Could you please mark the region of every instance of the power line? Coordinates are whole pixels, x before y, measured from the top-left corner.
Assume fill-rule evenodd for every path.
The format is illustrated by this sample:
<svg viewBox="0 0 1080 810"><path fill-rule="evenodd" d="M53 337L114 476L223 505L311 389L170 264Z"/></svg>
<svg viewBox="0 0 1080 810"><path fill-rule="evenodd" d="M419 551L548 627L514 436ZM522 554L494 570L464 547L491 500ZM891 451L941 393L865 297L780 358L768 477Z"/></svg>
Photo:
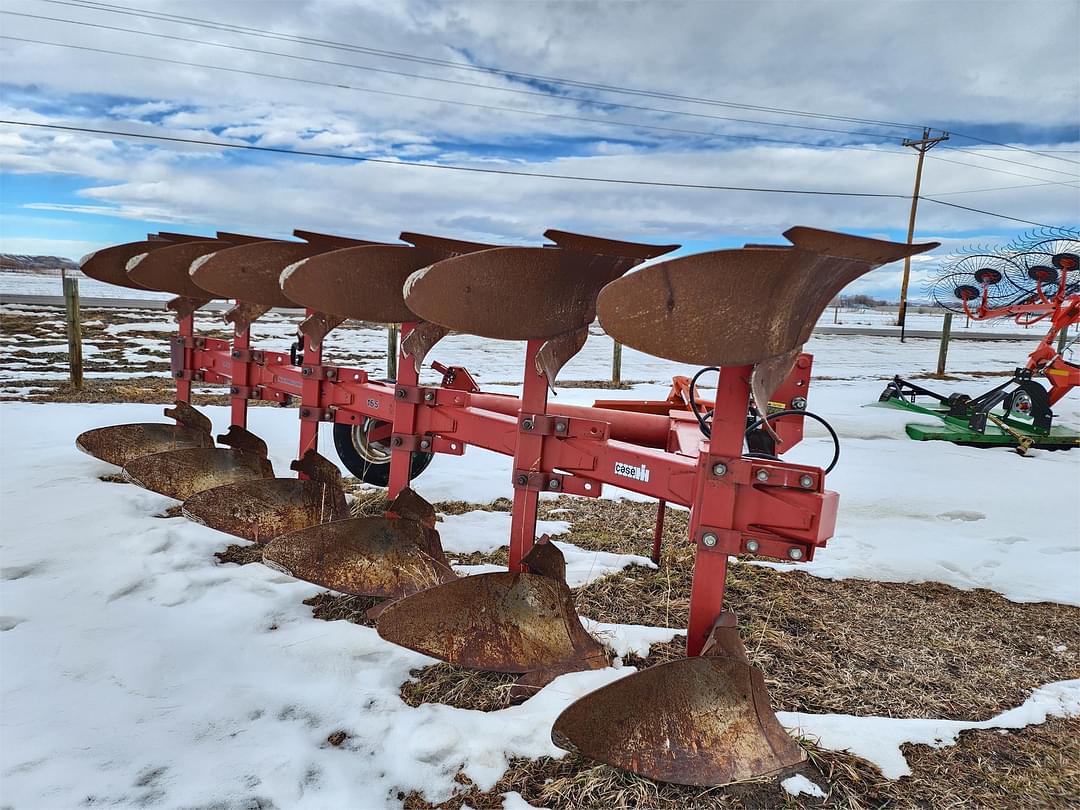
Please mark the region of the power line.
<svg viewBox="0 0 1080 810"><path fill-rule="evenodd" d="M1018 190L1049 186L1066 186L1070 188L1080 190L1080 186L1072 184L1070 181L1049 181L1037 183L1007 186L946 192L939 192L935 193L936 197L976 193L1009 190Z"/></svg>
<svg viewBox="0 0 1080 810"><path fill-rule="evenodd" d="M656 91L528 73L458 61L369 47L306 36L282 34L270 30L99 2L89 2L85 0L41 0L47 3L184 24L200 27L335 49L359 52L380 57L434 65L459 70L484 73L526 81L569 86L601 91L665 99L707 105L751 110L784 115L850 122L904 129L921 128L921 125L877 120L832 114L740 103L731 101Z"/></svg>
<svg viewBox="0 0 1080 810"><path fill-rule="evenodd" d="M1027 220L1006 215L979 209L924 196L920 199L936 204L982 214L1002 219L1009 220L1042 228L1051 228L1055 227L1046 224Z"/></svg>
<svg viewBox="0 0 1080 810"><path fill-rule="evenodd" d="M446 164L425 163L400 159L378 158L318 151L289 149L175 136L156 135L95 128L0 119L0 124L166 142L308 157L314 157L348 161L497 175L505 175L626 185L694 189L823 196L908 199L905 195L881 193L733 186L612 178L475 167Z"/></svg>
<svg viewBox="0 0 1080 810"><path fill-rule="evenodd" d="M430 64L465 71L480 72L528 81L535 81L609 92L668 99L692 103L754 110L769 113L919 130L924 126L910 123L894 122L758 105L752 105L723 100L591 82L513 71L496 67L369 47L312 37L284 34L264 29L89 0L41 0L48 3L102 12L126 15L269 38L341 50L349 50L387 58ZM953 135L1007 149L1029 153L1080 165L1080 161L1057 157L1050 151L1038 151L950 130Z"/></svg>
<svg viewBox="0 0 1080 810"><path fill-rule="evenodd" d="M638 123L492 105L371 88L288 75L199 63L87 46L6 35L0 35L0 39L69 49L232 73L366 93L523 115L572 121L640 130L648 130L712 138L792 145L810 149L835 150L841 149L891 155L904 155L897 151L871 148L849 144L829 145L750 135L734 135L709 131ZM944 158L934 158L959 165L1034 180L1047 179ZM1048 170L1074 177L1066 173Z"/></svg>
<svg viewBox="0 0 1080 810"><path fill-rule="evenodd" d="M1056 183L1067 184L1074 181L1069 180L1049 181L1043 177L1038 177L1026 174L965 162L943 157L939 155L931 155L927 154L926 159L979 169L985 171L1022 178Z"/></svg>
<svg viewBox="0 0 1080 810"><path fill-rule="evenodd" d="M163 33L70 19L5 10L0 10L0 14L31 19L61 23L142 36L214 47L249 53L367 71L381 74L514 94L560 101L572 101L597 107L614 108L766 126L893 140L897 136L889 134L750 119L616 102L509 87L505 87L394 70L372 66L319 58Z"/></svg>
<svg viewBox="0 0 1080 810"><path fill-rule="evenodd" d="M980 158L1018 165L1023 167L1032 168L1042 171L1077 176L1065 171L1009 159L985 154L966 149L949 147L943 147L949 149ZM1077 161L1067 161L1074 164Z"/></svg>
<svg viewBox="0 0 1080 810"><path fill-rule="evenodd" d="M618 127L718 138L793 145L814 149L846 149L871 152L875 154L902 154L897 152L850 145L822 145L790 140L747 135L736 135L707 131L621 121L485 104L378 89L288 75L208 64L95 47L6 35L0 35L0 39L162 63L204 69L352 91L494 111L537 117L551 118Z"/></svg>
<svg viewBox="0 0 1080 810"><path fill-rule="evenodd" d="M597 177L462 166L447 164L436 164L394 159L369 157L303 150L297 150L188 138L34 122L10 120L0 120L0 124L4 125L112 136L144 140L216 147L306 157L314 157L346 161L485 174L516 176L622 185L799 195L895 199L909 200L909 196L900 194L731 186ZM948 202L929 197L920 197L928 202L1040 227L1054 227L1045 224Z"/></svg>
<svg viewBox="0 0 1080 810"><path fill-rule="evenodd" d="M1080 164L1080 161L1072 159L1056 157L1055 150L1034 150L1009 144L986 139L976 136L956 132L952 132L953 135L967 139L1012 150L1020 151L1043 156L1050 157L1054 159L1076 164ZM974 148L966 148L952 147L964 151L974 152ZM1067 150L1057 150L1060 151L1069 151Z"/></svg>

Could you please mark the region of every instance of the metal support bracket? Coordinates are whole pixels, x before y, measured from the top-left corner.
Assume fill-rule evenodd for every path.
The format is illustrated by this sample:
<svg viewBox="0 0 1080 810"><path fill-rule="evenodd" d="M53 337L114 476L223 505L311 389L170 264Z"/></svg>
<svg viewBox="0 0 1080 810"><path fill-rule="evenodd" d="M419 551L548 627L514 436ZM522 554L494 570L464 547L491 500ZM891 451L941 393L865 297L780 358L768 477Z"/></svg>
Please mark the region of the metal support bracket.
<svg viewBox="0 0 1080 810"><path fill-rule="evenodd" d="M433 437L427 435L399 434L393 434L391 437L391 447L395 450L404 450L412 452L420 452L429 453L433 451L434 443Z"/></svg>
<svg viewBox="0 0 1080 810"><path fill-rule="evenodd" d="M395 400L404 403L419 405L436 405L438 397L438 389L424 386L397 386L395 389Z"/></svg>
<svg viewBox="0 0 1080 810"><path fill-rule="evenodd" d="M234 397L239 397L245 399L261 399L259 388L255 386L230 386L230 395Z"/></svg>
<svg viewBox="0 0 1080 810"><path fill-rule="evenodd" d="M334 380L338 379L338 370L336 367L320 365L304 365L301 370L302 376L307 379L320 380Z"/></svg>
<svg viewBox="0 0 1080 810"><path fill-rule="evenodd" d="M231 358L241 363L263 364L265 358L264 352L258 350L244 349L233 349L230 354Z"/></svg>
<svg viewBox="0 0 1080 810"><path fill-rule="evenodd" d="M300 409L300 418L302 421L319 422L335 422L334 409L330 408L322 408L311 406L302 406Z"/></svg>
<svg viewBox="0 0 1080 810"><path fill-rule="evenodd" d="M694 542L702 549L727 555L746 554L777 559L789 562L806 562L812 560L815 547L811 544L794 542L778 537L767 532L741 532L702 525Z"/></svg>
<svg viewBox="0 0 1080 810"><path fill-rule="evenodd" d="M559 473L549 473L525 470L515 470L513 474L513 488L531 491L562 493L590 497L599 497L602 490L602 482L592 479Z"/></svg>
<svg viewBox="0 0 1080 810"><path fill-rule="evenodd" d="M519 413L518 418L518 429L522 434L587 439L603 441L609 437L610 424L602 421L546 414Z"/></svg>

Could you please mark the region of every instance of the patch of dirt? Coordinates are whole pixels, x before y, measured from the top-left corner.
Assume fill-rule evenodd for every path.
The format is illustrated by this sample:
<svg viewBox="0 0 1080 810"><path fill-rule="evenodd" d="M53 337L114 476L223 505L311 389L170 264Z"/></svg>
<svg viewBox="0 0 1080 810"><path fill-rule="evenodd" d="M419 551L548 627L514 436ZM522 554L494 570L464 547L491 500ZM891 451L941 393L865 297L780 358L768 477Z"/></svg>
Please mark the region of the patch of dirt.
<svg viewBox="0 0 1080 810"><path fill-rule="evenodd" d="M345 731L339 730L328 735L326 742L333 747L341 747L347 739L349 735Z"/></svg>
<svg viewBox="0 0 1080 810"><path fill-rule="evenodd" d="M764 670L775 709L806 712L982 720L1021 703L1033 689L1046 683L1080 676L1080 609L1051 603L1015 604L988 590L963 591L938 583L913 584L821 579L799 572L783 572L747 564L730 565L727 582L727 605L739 615L741 633L751 661ZM692 550L669 545L659 571L636 568L595 581L575 591L578 612L599 621L679 627L687 622Z"/></svg>
<svg viewBox="0 0 1080 810"><path fill-rule="evenodd" d="M214 554L220 564L233 563L239 565L245 565L255 563L262 563L263 557L263 548L258 544L252 543L246 545L230 544L225 550Z"/></svg>
<svg viewBox="0 0 1080 810"><path fill-rule="evenodd" d="M330 592L324 592L303 601L303 604L311 606L313 618L329 621L343 620L369 627L374 627L376 623L366 616L367 611L384 600L374 597L335 594Z"/></svg>
<svg viewBox="0 0 1080 810"><path fill-rule="evenodd" d="M412 678L401 686L400 694L404 702L413 707L428 703L442 703L453 707L484 711L496 711L511 706L510 692L518 677L512 674L468 670L446 663L440 663L410 672Z"/></svg>

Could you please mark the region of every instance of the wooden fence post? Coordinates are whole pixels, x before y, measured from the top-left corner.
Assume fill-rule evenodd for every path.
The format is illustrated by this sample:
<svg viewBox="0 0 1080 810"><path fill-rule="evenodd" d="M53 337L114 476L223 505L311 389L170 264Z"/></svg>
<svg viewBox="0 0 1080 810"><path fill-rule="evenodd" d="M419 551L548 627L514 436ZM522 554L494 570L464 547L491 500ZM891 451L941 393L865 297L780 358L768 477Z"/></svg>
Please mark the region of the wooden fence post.
<svg viewBox="0 0 1080 810"><path fill-rule="evenodd" d="M387 331L387 377L391 380L396 380L398 368L397 364L398 360L398 339L400 326L397 324L389 324Z"/></svg>
<svg viewBox="0 0 1080 810"><path fill-rule="evenodd" d="M62 281L66 312L66 327L68 342L69 365L70 383L75 390L83 390L83 361L81 337L81 326L78 281L77 277L68 277L66 273L62 277Z"/></svg>
<svg viewBox="0 0 1080 810"><path fill-rule="evenodd" d="M617 341L614 341L613 355L612 360L612 382L616 387L621 385L622 344Z"/></svg>
<svg viewBox="0 0 1080 810"><path fill-rule="evenodd" d="M937 376L943 378L945 371L948 347L950 339L953 313L949 311L944 314L939 350L937 368Z"/></svg>

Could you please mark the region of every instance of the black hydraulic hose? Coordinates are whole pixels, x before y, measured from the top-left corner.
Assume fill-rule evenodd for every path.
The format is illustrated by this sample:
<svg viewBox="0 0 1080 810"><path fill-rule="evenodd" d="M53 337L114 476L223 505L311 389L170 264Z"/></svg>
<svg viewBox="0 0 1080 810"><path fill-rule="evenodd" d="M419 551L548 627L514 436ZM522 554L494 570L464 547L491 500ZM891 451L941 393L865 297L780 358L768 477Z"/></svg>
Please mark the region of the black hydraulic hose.
<svg viewBox="0 0 1080 810"><path fill-rule="evenodd" d="M837 434L830 424L822 417L810 411L797 409L786 409L771 413L764 417L760 417L748 426L745 433L748 434L755 429L770 420L787 416L804 416L812 418L824 426L832 439L834 446L834 454L830 463L824 470L826 474L830 473L838 463L840 456L840 442Z"/></svg>
<svg viewBox="0 0 1080 810"><path fill-rule="evenodd" d="M698 407L696 399L696 386L699 379L703 374L714 371L719 374L720 368L715 366L701 368L692 378L689 385L689 390L690 408L695 417L698 422L702 434L707 438L711 437L711 430L706 421L706 417L711 415L711 411L703 415Z"/></svg>
<svg viewBox="0 0 1080 810"><path fill-rule="evenodd" d="M830 424L822 417L810 411L798 409L784 409L769 414L756 420L745 429L744 436L748 436L753 431L769 420L786 416L807 416L817 421L825 427L833 441L834 447L834 453L830 463L824 471L827 475L834 469L840 459L840 442L837 434ZM697 405L696 390L697 382L703 374L710 372L720 372L720 368L713 366L700 369L691 379L689 389L690 408L696 419L703 435L707 438L711 438L711 429L706 420L712 416L713 410L706 411L704 415ZM744 455L751 457L758 457L776 460L778 456L757 452L750 452Z"/></svg>

